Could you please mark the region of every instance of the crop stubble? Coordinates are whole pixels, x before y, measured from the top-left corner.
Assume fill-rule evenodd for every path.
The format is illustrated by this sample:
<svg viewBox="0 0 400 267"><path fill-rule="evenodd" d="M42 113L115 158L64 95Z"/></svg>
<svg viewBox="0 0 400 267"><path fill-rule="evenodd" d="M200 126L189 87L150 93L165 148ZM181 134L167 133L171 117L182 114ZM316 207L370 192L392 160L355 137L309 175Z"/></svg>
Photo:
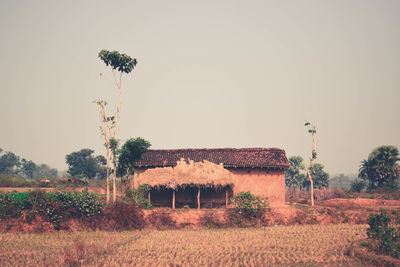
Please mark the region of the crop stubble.
<svg viewBox="0 0 400 267"><path fill-rule="evenodd" d="M292 265L329 265L356 266L361 264L357 259L346 256L345 253L352 242L366 238L366 225L355 225L341 224L333 225L280 226L275 227L239 229L241 228L198 230L169 230L163 231L149 230L125 232L93 232L34 234L27 234L13 233L0 234L0 266L6 266L61 265L82 264L86 266L121 266L138 265L142 266L167 265L227 265L240 266L247 265L251 266Z"/></svg>

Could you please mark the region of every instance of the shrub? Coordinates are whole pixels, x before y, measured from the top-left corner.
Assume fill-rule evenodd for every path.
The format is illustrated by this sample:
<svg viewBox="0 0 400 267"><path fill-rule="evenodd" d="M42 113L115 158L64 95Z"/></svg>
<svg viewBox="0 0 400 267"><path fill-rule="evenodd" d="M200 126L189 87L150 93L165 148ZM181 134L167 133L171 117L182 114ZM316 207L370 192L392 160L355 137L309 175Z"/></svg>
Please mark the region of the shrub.
<svg viewBox="0 0 400 267"><path fill-rule="evenodd" d="M269 204L267 200L262 200L257 196L252 195L250 192L241 192L234 196L234 197L231 201L235 207L230 212L230 216L232 223L242 226L246 226L248 222L252 223L255 219L259 219L264 215L265 211Z"/></svg>
<svg viewBox="0 0 400 267"><path fill-rule="evenodd" d="M114 203L107 206L104 210L102 216L105 221L102 226L109 224L107 228L112 228L110 229L102 229L105 230L116 230L120 231L123 230L142 229L145 224L144 215L142 211L137 208L133 202L127 203L118 201Z"/></svg>
<svg viewBox="0 0 400 267"><path fill-rule="evenodd" d="M170 215L170 214L163 210L159 210L161 211L155 211L151 213L148 217L148 220L151 225L159 230L169 229L172 228L176 228L176 223L172 218Z"/></svg>
<svg viewBox="0 0 400 267"><path fill-rule="evenodd" d="M23 210L27 210L25 218L29 223L37 214L47 219L54 225L55 229L59 229L61 221L72 218L83 217L88 217L100 214L103 208L103 204L98 196L92 193L88 193L87 191L70 193L72 192L63 191L52 193L48 193L38 190L28 192L12 193L0 193L0 218L18 217L21 216Z"/></svg>
<svg viewBox="0 0 400 267"><path fill-rule="evenodd" d="M356 179L358 180L353 181L351 185L351 191L354 192L360 193L360 192L366 188L366 182L361 180Z"/></svg>
<svg viewBox="0 0 400 267"><path fill-rule="evenodd" d="M220 220L214 211L206 211L200 218L200 224L207 228L220 228L226 226L227 226L227 224Z"/></svg>
<svg viewBox="0 0 400 267"><path fill-rule="evenodd" d="M390 226L391 217L387 213L386 211L382 209L380 214L372 215L368 216L367 223L369 224L369 228L367 229L367 233L368 237L372 239L377 241L378 249L379 252L388 254L395 257L399 257L400 243L399 245L400 237L400 232L394 228Z"/></svg>
<svg viewBox="0 0 400 267"><path fill-rule="evenodd" d="M103 204L100 199L96 194L92 193L90 193L86 190L85 190L81 192L74 192L73 195L73 202L78 211L81 216L92 216L100 213L103 207Z"/></svg>
<svg viewBox="0 0 400 267"><path fill-rule="evenodd" d="M141 208L147 209L151 209L152 207L151 203L150 203L146 197L146 196L150 190L150 187L147 185L140 185L137 189L131 188L133 189L126 189L125 194L126 199L129 201L134 201L136 205L136 207Z"/></svg>
<svg viewBox="0 0 400 267"><path fill-rule="evenodd" d="M27 179L20 177L16 177L6 174L0 174L0 187L32 187L37 186L37 182L35 180Z"/></svg>

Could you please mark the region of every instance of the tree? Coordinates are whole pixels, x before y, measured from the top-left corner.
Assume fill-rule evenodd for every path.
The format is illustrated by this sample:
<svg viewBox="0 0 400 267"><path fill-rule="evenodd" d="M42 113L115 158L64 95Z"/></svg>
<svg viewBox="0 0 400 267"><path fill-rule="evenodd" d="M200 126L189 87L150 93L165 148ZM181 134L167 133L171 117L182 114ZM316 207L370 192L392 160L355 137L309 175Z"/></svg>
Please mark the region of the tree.
<svg viewBox="0 0 400 267"><path fill-rule="evenodd" d="M368 189L371 189L385 187L395 187L395 183L399 176L399 171L400 167L397 163L400 161L399 154L397 147L391 146L380 146L372 151L369 155L367 159L362 161L359 171L359 178L363 179L368 181Z"/></svg>
<svg viewBox="0 0 400 267"><path fill-rule="evenodd" d="M9 174L16 174L21 163L20 164L20 159L18 156L11 152L5 152L0 158L0 173Z"/></svg>
<svg viewBox="0 0 400 267"><path fill-rule="evenodd" d="M310 158L310 163L307 169L307 172L310 183L311 195L311 205L314 206L314 201L313 188L314 188L312 175L311 174L311 168L313 164L313 161L316 159L317 155L316 148L316 144L315 139L316 129L315 125L311 124L310 122L306 122L304 126L308 127L308 131L312 136L312 155Z"/></svg>
<svg viewBox="0 0 400 267"><path fill-rule="evenodd" d="M375 184L377 179L375 169L374 167L375 163L373 159L369 158L367 159L362 161L359 169L359 173L358 177L361 179L368 181L368 189L370 190L375 188L376 186Z"/></svg>
<svg viewBox="0 0 400 267"><path fill-rule="evenodd" d="M134 174L134 163L139 160L144 153L151 147L151 143L142 138L139 137L134 139L132 138L129 139L124 143L119 152L117 173L124 182L129 181L129 176ZM124 176L126 177L124 180Z"/></svg>
<svg viewBox="0 0 400 267"><path fill-rule="evenodd" d="M73 176L84 177L91 179L96 177L100 177L104 173L103 168L104 170L104 157L100 156L93 156L94 151L90 149L83 149L66 155L66 162L68 166L68 173Z"/></svg>
<svg viewBox="0 0 400 267"><path fill-rule="evenodd" d="M120 129L120 112L122 104L122 74L124 73L129 74L133 70L137 63L137 60L130 57L125 54L121 54L117 51L112 51L112 52L103 49L99 52L98 56L107 66L111 65L114 81L119 91L119 103L116 114L116 121L114 116L106 116L105 109L107 102L103 100L94 101L99 105L103 122L102 133L105 139L107 167L107 174L106 191L107 193L106 200L109 204L110 196L109 184L110 162L110 150L112 149L112 159L114 167L113 184L113 201L116 202L116 181L117 161L117 157L116 153L118 144L118 137ZM118 81L116 72L119 72L119 81Z"/></svg>
<svg viewBox="0 0 400 267"><path fill-rule="evenodd" d="M30 160L22 159L21 163L21 171L26 177L32 179L36 177L34 177L35 171L36 171L38 167L34 162Z"/></svg>
<svg viewBox="0 0 400 267"><path fill-rule="evenodd" d="M344 190L348 190L351 188L352 184L356 178L356 176L350 175L339 174L329 179L329 187L334 188L340 188Z"/></svg>
<svg viewBox="0 0 400 267"><path fill-rule="evenodd" d="M52 168L45 164L39 164L41 165L36 165L35 172L34 170L33 177L36 178L41 178L45 177L50 178L56 178L58 175L58 170L54 168Z"/></svg>
<svg viewBox="0 0 400 267"><path fill-rule="evenodd" d="M305 179L305 174L301 172L306 169L303 162L303 158L300 156L293 156L289 158L289 162L290 166L289 168L285 170L285 182L286 186L291 187L300 187L302 186Z"/></svg>
<svg viewBox="0 0 400 267"><path fill-rule="evenodd" d="M320 189L323 187L328 187L329 185L329 175L328 173L324 171L324 165L319 163L314 163L310 169L311 176L313 177L313 188L317 188Z"/></svg>

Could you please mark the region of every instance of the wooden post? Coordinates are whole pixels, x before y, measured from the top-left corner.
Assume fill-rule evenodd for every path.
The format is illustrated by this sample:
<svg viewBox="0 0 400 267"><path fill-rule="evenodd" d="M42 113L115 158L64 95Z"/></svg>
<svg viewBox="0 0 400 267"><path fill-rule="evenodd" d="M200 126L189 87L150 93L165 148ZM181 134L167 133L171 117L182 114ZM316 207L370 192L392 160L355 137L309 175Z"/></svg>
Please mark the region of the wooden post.
<svg viewBox="0 0 400 267"><path fill-rule="evenodd" d="M151 203L151 199L150 190L148 193L148 201L150 205Z"/></svg>
<svg viewBox="0 0 400 267"><path fill-rule="evenodd" d="M173 190L172 204L172 209L175 209L175 190Z"/></svg>
<svg viewBox="0 0 400 267"><path fill-rule="evenodd" d="M228 208L228 186L226 189L226 208Z"/></svg>
<svg viewBox="0 0 400 267"><path fill-rule="evenodd" d="M200 209L200 187L198 188L197 201L198 205L198 209Z"/></svg>

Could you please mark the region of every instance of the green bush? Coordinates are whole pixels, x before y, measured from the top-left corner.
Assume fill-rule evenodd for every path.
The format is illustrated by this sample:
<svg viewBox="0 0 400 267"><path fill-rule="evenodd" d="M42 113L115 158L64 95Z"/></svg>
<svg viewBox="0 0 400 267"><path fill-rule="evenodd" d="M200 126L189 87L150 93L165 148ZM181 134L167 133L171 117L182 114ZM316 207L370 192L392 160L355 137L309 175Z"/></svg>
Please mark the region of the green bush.
<svg viewBox="0 0 400 267"><path fill-rule="evenodd" d="M366 188L366 182L361 180L357 180L359 179L356 180L351 183L351 191L354 192L360 193L360 192Z"/></svg>
<svg viewBox="0 0 400 267"><path fill-rule="evenodd" d="M399 245L400 237L400 232L390 225L391 218L386 211L382 209L380 214L370 215L366 222L370 225L367 231L368 237L376 241L377 241L378 251L382 253L388 254L395 257L399 257L400 243Z"/></svg>
<svg viewBox="0 0 400 267"><path fill-rule="evenodd" d="M150 187L147 185L140 185L137 189L131 188L133 189L126 189L125 194L125 196L126 200L130 201L134 201L136 205L136 207L144 209L151 209L152 207L151 203L150 203L146 197L149 191L150 191Z"/></svg>
<svg viewBox="0 0 400 267"><path fill-rule="evenodd" d="M73 198L74 204L77 209L81 215L88 216L92 216L98 214L100 214L103 208L103 204L97 195L93 193L90 193L86 190L85 190L81 192L74 192L73 194Z"/></svg>
<svg viewBox="0 0 400 267"><path fill-rule="evenodd" d="M74 192L62 191L53 193L49 193L39 190L34 190L34 191L15 193L0 193L0 218L18 217L21 215L21 211L28 210L26 219L31 220L38 214L49 220L57 230L59 228L61 221L71 218L84 217L90 217L101 213L103 209L103 203L97 195L86 191L80 192Z"/></svg>
<svg viewBox="0 0 400 267"><path fill-rule="evenodd" d="M263 200L258 197L253 195L249 192L240 192L234 196L234 198L230 201L235 205L234 209L230 212L230 216L232 223L242 226L246 226L253 223L255 219L259 219L264 215L265 211L269 204L267 200Z"/></svg>

